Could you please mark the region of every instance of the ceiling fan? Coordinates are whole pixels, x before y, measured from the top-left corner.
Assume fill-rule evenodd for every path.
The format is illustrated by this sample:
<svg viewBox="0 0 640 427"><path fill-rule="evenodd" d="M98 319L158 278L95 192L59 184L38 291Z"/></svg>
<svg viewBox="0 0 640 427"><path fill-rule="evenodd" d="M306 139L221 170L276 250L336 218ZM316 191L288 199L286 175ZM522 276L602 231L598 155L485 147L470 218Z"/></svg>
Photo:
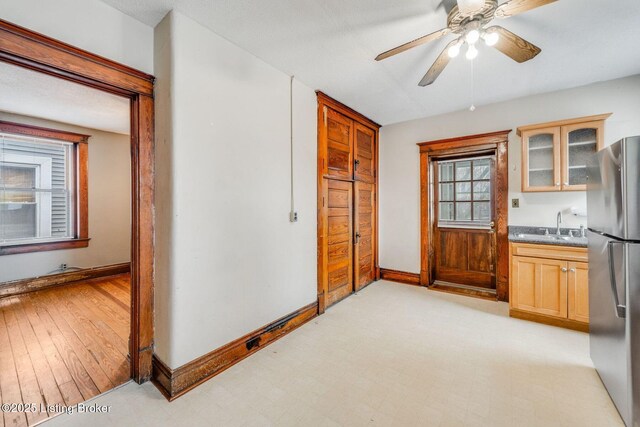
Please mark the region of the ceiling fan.
<svg viewBox="0 0 640 427"><path fill-rule="evenodd" d="M440 54L418 85L425 86L432 84L442 72L451 59L459 55L463 45L467 44L466 58L472 60L477 56L478 51L475 45L481 37L488 46L492 46L507 56L520 63L530 60L540 53L541 49L511 32L500 26L486 26L495 18L507 18L553 2L558 0L509 0L498 6L498 0L457 0L457 4L449 11L447 19L447 27L404 44L378 55L375 59L379 61L434 40L438 39L448 34L455 34L459 36L450 42Z"/></svg>

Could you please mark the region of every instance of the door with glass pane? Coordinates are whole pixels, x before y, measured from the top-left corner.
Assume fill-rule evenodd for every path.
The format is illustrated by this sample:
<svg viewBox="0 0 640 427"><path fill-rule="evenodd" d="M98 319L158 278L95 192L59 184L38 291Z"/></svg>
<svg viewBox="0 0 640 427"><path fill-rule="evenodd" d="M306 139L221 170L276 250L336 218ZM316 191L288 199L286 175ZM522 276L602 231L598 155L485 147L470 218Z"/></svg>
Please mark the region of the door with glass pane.
<svg viewBox="0 0 640 427"><path fill-rule="evenodd" d="M440 160L434 162L434 204L435 218L433 230L434 252L434 281L495 289L495 247L496 243L494 228L495 202L494 189L495 175L495 156L479 156L452 160Z"/></svg>
<svg viewBox="0 0 640 427"><path fill-rule="evenodd" d="M522 192L548 191L558 191L561 189L560 156L560 127L545 128L522 132L523 149L522 152L523 157L522 162Z"/></svg>
<svg viewBox="0 0 640 427"><path fill-rule="evenodd" d="M562 190L586 190L587 176L586 171L589 160L603 145L603 137L604 121L594 121L590 122L563 126L561 128L562 141L561 145L562 153Z"/></svg>

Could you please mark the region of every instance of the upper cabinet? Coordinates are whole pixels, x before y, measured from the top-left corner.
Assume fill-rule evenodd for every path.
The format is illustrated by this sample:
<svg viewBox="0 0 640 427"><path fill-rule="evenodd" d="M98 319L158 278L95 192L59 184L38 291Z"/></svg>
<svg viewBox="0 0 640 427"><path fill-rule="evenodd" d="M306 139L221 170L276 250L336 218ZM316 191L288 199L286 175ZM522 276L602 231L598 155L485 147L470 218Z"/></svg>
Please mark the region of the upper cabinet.
<svg viewBox="0 0 640 427"><path fill-rule="evenodd" d="M562 121L519 127L517 131L522 140L522 192L569 191L586 190L587 175L586 170L589 159L592 155L603 147L604 127L604 122L611 114L604 114L596 116L592 116Z"/></svg>

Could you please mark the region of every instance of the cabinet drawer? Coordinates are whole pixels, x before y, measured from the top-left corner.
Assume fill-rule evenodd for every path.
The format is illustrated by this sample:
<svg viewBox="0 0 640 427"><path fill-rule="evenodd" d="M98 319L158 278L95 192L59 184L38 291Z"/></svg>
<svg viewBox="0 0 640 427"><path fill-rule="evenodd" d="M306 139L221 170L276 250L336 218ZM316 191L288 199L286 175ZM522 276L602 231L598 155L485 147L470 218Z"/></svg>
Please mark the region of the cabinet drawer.
<svg viewBox="0 0 640 427"><path fill-rule="evenodd" d="M584 262L588 262L588 253L587 248L537 244L523 243L511 243L512 256L521 256L571 261Z"/></svg>

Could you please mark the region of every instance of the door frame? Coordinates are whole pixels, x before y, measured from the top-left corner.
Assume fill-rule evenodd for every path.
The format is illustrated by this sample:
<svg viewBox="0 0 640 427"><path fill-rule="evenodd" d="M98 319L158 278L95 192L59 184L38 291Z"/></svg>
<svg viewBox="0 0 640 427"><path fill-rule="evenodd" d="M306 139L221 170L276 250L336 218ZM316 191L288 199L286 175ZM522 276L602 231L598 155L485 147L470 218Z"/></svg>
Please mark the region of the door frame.
<svg viewBox="0 0 640 427"><path fill-rule="evenodd" d="M420 155L420 246L421 257L420 285L425 286L430 285L434 267L431 261L434 254L434 243L431 237L431 232L434 221L433 207L431 203L433 196L433 172L431 168L431 158L450 156L464 156L485 153L491 153L495 155L495 211L496 253L496 289L497 299L501 301L508 301L509 295L509 253L508 230L508 136L511 129L496 132L430 141L418 143Z"/></svg>
<svg viewBox="0 0 640 427"><path fill-rule="evenodd" d="M331 177L327 175L327 165L323 154L326 150L326 138L324 134L326 115L329 108L362 125L374 131L375 143L375 183L375 199L374 206L376 219L372 230L375 235L374 250L375 280L380 280L380 273L378 253L378 226L379 200L377 196L379 185L379 130L381 125L327 95L321 91L316 91L317 99L317 286L318 314L323 314L327 307L325 283L327 283L326 266L327 261L324 252L325 246L324 235L326 224L323 207L327 179L332 179L355 182L354 177L346 178Z"/></svg>
<svg viewBox="0 0 640 427"><path fill-rule="evenodd" d="M150 379L152 370L153 336L154 244L154 77L145 73L0 19L0 60L15 65L128 98L131 106L131 213L132 217L131 232L131 311L129 348L131 377L140 384Z"/></svg>

